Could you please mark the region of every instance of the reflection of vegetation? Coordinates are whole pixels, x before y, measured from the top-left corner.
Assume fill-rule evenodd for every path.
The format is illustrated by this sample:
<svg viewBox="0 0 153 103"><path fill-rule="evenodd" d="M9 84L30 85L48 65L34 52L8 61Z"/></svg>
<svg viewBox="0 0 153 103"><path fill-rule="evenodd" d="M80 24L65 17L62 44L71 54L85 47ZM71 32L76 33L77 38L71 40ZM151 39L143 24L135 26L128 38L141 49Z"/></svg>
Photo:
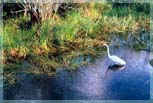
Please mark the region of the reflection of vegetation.
<svg viewBox="0 0 153 103"><path fill-rule="evenodd" d="M150 63L153 67L153 60L151 60Z"/></svg>
<svg viewBox="0 0 153 103"><path fill-rule="evenodd" d="M139 38L139 32L149 32L150 28L149 29L150 23L149 14L143 10L138 12L135 6L121 7L112 8L112 4L94 3L85 3L87 4L82 4L76 9L66 12L66 16L62 17L57 14L54 14L53 18L49 19L45 21L40 24L33 25L29 23L29 17L22 17L22 16L4 21L4 25L3 44L4 49L3 51L5 58L4 62L7 66L9 62L16 64L17 61L27 60L33 65L41 69L32 69L32 71L49 73L50 72L55 72L57 67L68 67L75 68L81 65L88 64L91 60L87 57L96 57L101 54L103 50L102 45L104 42L108 42L110 35L120 35L128 37L129 33ZM144 47L144 45L134 45L140 47ZM77 57L83 58L80 61Z"/></svg>

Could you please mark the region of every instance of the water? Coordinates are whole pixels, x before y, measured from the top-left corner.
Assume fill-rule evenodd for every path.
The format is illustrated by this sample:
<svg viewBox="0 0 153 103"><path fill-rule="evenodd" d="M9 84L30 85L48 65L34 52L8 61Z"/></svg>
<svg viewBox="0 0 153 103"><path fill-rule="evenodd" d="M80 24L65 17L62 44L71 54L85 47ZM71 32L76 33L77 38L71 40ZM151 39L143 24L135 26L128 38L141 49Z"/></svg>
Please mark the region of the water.
<svg viewBox="0 0 153 103"><path fill-rule="evenodd" d="M84 66L73 72L68 72L67 70L61 69L57 70L57 75L53 77L49 77L44 75L38 78L36 76L28 74L22 73L18 73L16 77L20 78L15 85L4 90L4 99L13 100L69 100L123 100L146 100L150 98L150 73L153 69L151 65L149 63L149 53L145 51L141 51L137 52L129 48L125 48L121 47L123 48L111 48L111 51L113 51L113 54L117 55L124 59L127 63L128 64L124 67L119 67L111 63L107 56L101 58L96 61L92 65ZM24 67L28 68L27 66Z"/></svg>

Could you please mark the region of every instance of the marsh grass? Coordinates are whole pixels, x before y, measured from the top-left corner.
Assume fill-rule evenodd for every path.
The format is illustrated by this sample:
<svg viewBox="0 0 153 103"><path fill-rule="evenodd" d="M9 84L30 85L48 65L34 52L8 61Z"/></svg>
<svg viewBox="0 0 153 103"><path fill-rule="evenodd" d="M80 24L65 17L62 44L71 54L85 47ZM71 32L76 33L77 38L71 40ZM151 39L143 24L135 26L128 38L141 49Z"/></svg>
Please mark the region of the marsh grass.
<svg viewBox="0 0 153 103"><path fill-rule="evenodd" d="M29 17L25 17L21 16L21 17L4 21L3 35L3 49L5 60L5 65L9 66L8 64L13 62L16 66L16 61L21 61L28 60L35 68L31 69L31 72L36 74L41 73L49 73L56 72L56 68L65 67L72 68L69 70L73 70L77 68L82 65L85 65L93 61L94 58L96 58L104 53L105 49L103 49L103 43L109 42L111 35L119 35L123 36L128 37L130 32L133 36L139 37L139 33L143 31L149 32L150 28L149 26L150 24L149 14L142 12L138 12L133 8L127 7L129 8L112 8L112 4L102 3L86 3L84 4L80 4L80 7L67 12L65 17L61 17L60 15L54 13L54 18L44 21L40 24L34 24L36 25L29 24L28 26ZM145 46L137 45L143 47Z"/></svg>

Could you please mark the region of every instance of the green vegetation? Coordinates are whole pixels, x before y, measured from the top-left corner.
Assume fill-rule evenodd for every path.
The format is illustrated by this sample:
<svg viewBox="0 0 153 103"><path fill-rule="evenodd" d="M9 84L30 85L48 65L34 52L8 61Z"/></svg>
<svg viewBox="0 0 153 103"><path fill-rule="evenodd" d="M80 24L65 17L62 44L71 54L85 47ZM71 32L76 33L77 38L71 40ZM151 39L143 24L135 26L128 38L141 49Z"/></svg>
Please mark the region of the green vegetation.
<svg viewBox="0 0 153 103"><path fill-rule="evenodd" d="M31 68L31 73L35 73L39 74L44 73L51 74L55 72L56 68L65 67L69 67L71 71L81 65L85 65L93 61L93 59L103 54L105 50L103 47L103 43L110 43L110 36L115 35L123 36L126 40L129 34L139 38L139 34L142 32L150 32L150 19L148 11L146 9L141 11L137 10L136 6L120 7L114 7L109 3L85 3L83 4L79 4L79 7L75 9L66 12L66 16L64 17L60 16L58 13L53 15L53 17L48 19L44 21L40 24L34 24L30 26L29 24L30 18L27 16L21 16L17 18L11 18L4 21L3 35L3 49L4 59L3 61L5 65L6 73L9 73L17 69L12 68L10 71L10 66L15 65L19 70L20 66L23 62L25 60L32 64L34 68ZM138 45L138 49L145 46Z"/></svg>

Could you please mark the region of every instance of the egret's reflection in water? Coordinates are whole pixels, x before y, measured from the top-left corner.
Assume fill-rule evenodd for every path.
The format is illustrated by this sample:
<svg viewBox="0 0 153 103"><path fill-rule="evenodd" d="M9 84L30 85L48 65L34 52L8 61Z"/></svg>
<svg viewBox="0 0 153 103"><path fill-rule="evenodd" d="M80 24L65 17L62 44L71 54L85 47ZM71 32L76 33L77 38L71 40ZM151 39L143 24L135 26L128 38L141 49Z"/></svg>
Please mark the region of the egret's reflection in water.
<svg viewBox="0 0 153 103"><path fill-rule="evenodd" d="M112 64L114 65L109 65L105 73L104 79L105 78L107 77L107 73L110 71L115 71L113 72L123 70L126 68L126 64L124 67L124 65Z"/></svg>
<svg viewBox="0 0 153 103"><path fill-rule="evenodd" d="M114 64L115 65L110 65L108 68L108 70L117 71L117 70L121 70L125 69L126 66L125 66Z"/></svg>

